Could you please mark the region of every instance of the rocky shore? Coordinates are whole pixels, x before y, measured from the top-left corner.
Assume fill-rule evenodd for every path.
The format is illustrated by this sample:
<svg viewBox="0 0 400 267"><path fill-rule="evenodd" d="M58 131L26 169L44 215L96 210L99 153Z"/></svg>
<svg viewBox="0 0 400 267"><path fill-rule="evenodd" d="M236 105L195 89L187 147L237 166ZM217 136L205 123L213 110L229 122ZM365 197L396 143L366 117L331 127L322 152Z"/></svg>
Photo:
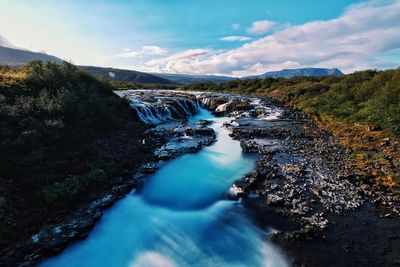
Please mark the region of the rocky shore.
<svg viewBox="0 0 400 267"><path fill-rule="evenodd" d="M262 156L253 172L234 184L231 190L244 199L246 204L253 213L255 220L264 227L274 226L277 230L272 239L281 246L296 266L386 266L400 264L400 198L389 190L368 183L366 177L356 176L352 168L351 151L343 148L328 132L319 130L312 120L302 113L288 109L269 99L220 95L205 95L202 96L204 103L217 114L232 117L231 123L226 124L234 138L240 141L244 151L258 154Z"/></svg>

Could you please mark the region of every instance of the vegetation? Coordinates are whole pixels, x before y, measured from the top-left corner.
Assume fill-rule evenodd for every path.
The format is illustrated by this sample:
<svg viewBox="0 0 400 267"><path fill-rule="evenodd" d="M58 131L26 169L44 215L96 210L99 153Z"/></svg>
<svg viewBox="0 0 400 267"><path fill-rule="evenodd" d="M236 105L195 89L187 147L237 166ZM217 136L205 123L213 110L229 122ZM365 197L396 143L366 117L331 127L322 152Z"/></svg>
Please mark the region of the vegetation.
<svg viewBox="0 0 400 267"><path fill-rule="evenodd" d="M159 89L172 90L176 89L177 85L156 84L148 84L129 82L123 82L110 79L102 77L97 77L101 80L110 84L118 90L140 89Z"/></svg>
<svg viewBox="0 0 400 267"><path fill-rule="evenodd" d="M188 90L194 90L241 93L274 97L284 103L313 115L323 128L328 129L340 139L342 144L349 147L353 150L357 169L376 181L393 186L400 182L400 170L395 166L400 166L400 153L398 147L398 140L400 136L400 69L383 71L370 70L357 72L339 77L332 76L312 77L276 78L236 80L219 84L209 83L200 83L183 86L179 89ZM391 139L387 140L388 135Z"/></svg>
<svg viewBox="0 0 400 267"><path fill-rule="evenodd" d="M125 170L130 170L145 159L149 147L140 142L144 129L140 124L133 121L129 104L111 91L115 89L111 84L99 80L66 62L61 65L49 62L34 61L23 67L15 68L0 65L0 195L6 201L0 209L0 248L8 240L16 239L15 235L37 228L45 220L48 213L58 210L71 208L88 196L90 192L112 186L114 177Z"/></svg>

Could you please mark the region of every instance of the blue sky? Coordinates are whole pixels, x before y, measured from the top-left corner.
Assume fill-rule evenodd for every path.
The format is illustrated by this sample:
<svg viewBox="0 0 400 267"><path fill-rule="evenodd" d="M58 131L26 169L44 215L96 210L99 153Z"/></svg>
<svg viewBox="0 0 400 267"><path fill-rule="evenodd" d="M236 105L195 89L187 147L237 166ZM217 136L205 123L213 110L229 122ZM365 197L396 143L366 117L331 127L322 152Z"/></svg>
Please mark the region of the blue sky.
<svg viewBox="0 0 400 267"><path fill-rule="evenodd" d="M0 34L16 46L38 51L42 50L78 64L109 66L150 71L209 74L222 74L240 76L288 67L338 67L347 72L365 68L390 68L399 64L399 40L397 31L400 26L400 9L398 0L374 0L370 1L330 0L323 1L311 0L302 1L292 0L269 1L265 0L204 0L200 1L180 0L156 0L82 1L72 0L50 1L40 0L34 1L22 0L16 1L0 0ZM372 40L376 31L385 32L381 37L393 36L387 42Z"/></svg>

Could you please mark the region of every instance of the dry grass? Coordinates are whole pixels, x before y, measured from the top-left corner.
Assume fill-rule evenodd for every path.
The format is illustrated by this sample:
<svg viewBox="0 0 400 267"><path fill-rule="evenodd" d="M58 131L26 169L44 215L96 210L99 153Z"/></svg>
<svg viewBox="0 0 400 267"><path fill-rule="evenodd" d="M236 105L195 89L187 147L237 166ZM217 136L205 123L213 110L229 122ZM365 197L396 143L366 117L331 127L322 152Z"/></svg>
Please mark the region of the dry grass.
<svg viewBox="0 0 400 267"><path fill-rule="evenodd" d="M0 68L0 86L6 87L6 88L22 82L27 76L27 74L24 70L20 69L4 69Z"/></svg>
<svg viewBox="0 0 400 267"><path fill-rule="evenodd" d="M398 139L386 136L385 132L374 130L369 126L357 123L353 124L336 120L326 117L316 117L315 119L319 127L332 133L339 141L342 146L350 148L353 152L353 164L355 173L371 179L374 183L392 188L397 191L399 190L400 180L400 148Z"/></svg>

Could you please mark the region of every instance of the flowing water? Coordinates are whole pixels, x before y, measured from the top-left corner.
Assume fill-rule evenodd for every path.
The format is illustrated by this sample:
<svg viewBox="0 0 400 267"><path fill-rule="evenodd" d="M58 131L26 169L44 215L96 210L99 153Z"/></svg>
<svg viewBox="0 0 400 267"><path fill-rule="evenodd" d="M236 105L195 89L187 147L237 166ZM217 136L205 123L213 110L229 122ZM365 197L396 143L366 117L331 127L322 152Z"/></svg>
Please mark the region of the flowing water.
<svg viewBox="0 0 400 267"><path fill-rule="evenodd" d="M233 182L252 170L256 159L250 155L243 154L239 142L230 138L227 130L221 126L228 118L216 118L207 111L201 110L199 114L191 118L192 123L204 118L214 121L212 127L217 135L217 142L195 154L187 154L165 163L156 173L147 178L141 192L134 191L107 210L87 238L71 246L58 256L46 260L41 266L133 266L137 267L170 266L287 266L281 254L269 243L265 233L256 227L247 216L240 202L224 200L224 195L229 189Z"/></svg>

